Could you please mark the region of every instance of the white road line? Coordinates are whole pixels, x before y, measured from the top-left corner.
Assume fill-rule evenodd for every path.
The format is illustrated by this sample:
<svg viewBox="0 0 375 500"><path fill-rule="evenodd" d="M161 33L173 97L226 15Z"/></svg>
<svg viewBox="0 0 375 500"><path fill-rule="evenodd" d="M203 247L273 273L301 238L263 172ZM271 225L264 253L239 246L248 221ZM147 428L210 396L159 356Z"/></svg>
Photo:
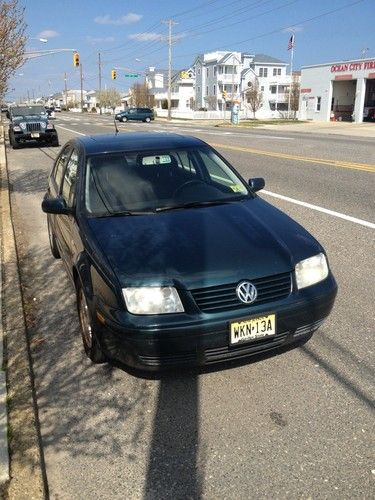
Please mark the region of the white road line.
<svg viewBox="0 0 375 500"><path fill-rule="evenodd" d="M260 191L269 196L279 199L302 206L317 211L339 218L374 229L375 229L375 223L374 223L357 218L350 216L315 205L301 201L275 193L265 190Z"/></svg>
<svg viewBox="0 0 375 500"><path fill-rule="evenodd" d="M62 129L73 133L76 134L83 136L86 136L86 134L79 132L75 130L70 129L65 127L62 127L61 125L57 125L55 126Z"/></svg>

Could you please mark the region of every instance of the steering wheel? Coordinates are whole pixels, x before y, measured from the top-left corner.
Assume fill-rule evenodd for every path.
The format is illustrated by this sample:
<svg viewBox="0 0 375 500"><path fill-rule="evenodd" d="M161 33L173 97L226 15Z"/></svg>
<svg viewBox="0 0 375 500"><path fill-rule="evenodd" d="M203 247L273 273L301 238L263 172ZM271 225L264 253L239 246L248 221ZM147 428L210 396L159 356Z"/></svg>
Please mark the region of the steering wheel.
<svg viewBox="0 0 375 500"><path fill-rule="evenodd" d="M206 185L207 184L203 181L198 179L194 179L186 182L181 185L174 191L173 195L174 197L179 195L186 187L196 185L202 184Z"/></svg>

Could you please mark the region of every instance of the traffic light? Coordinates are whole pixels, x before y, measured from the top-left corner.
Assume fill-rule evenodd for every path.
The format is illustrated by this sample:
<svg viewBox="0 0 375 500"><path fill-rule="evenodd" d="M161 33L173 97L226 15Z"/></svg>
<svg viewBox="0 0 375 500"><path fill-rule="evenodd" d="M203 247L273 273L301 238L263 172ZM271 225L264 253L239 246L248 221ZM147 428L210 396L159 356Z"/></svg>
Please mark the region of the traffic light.
<svg viewBox="0 0 375 500"><path fill-rule="evenodd" d="M79 54L78 52L74 52L73 55L73 64L76 68L77 67L80 65Z"/></svg>
<svg viewBox="0 0 375 500"><path fill-rule="evenodd" d="M227 91L225 90L224 89L222 93L222 97L225 101L227 97Z"/></svg>
<svg viewBox="0 0 375 500"><path fill-rule="evenodd" d="M111 74L112 81L113 79L114 81L117 77L117 73L115 69L112 69Z"/></svg>

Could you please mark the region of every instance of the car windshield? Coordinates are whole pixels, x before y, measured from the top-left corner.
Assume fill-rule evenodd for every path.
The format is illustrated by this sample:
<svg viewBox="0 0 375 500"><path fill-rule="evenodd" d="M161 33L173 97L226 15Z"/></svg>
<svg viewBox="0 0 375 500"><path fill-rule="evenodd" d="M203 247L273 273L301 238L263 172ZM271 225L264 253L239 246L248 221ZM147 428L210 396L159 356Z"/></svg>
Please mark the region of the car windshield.
<svg viewBox="0 0 375 500"><path fill-rule="evenodd" d="M221 157L208 147L194 149L121 153L100 155L88 157L85 181L85 205L88 213L98 216L147 211L176 210L181 208L234 202L252 195L246 185Z"/></svg>
<svg viewBox="0 0 375 500"><path fill-rule="evenodd" d="M42 106L20 106L18 107L12 108L12 115L13 117L17 117L24 116L22 117L31 116L35 116L46 115L46 111L44 107Z"/></svg>

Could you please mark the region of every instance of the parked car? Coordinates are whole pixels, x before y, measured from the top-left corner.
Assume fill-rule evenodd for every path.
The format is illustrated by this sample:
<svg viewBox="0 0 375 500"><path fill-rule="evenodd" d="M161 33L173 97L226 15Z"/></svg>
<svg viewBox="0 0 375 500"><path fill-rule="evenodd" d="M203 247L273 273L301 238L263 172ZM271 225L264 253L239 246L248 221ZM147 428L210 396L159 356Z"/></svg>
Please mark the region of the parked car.
<svg viewBox="0 0 375 500"><path fill-rule="evenodd" d="M55 119L55 112L53 107L46 107L46 112L49 119Z"/></svg>
<svg viewBox="0 0 375 500"><path fill-rule="evenodd" d="M62 258L75 290L84 349L93 362L115 359L130 366L150 370L192 364L201 365L243 358L307 341L328 316L333 306L337 289L324 249L305 229L256 194L265 184L263 178L251 178L248 184L219 153L199 139L171 134L131 133L74 138L63 147L54 164L42 208L46 214L52 256Z"/></svg>
<svg viewBox="0 0 375 500"><path fill-rule="evenodd" d="M368 108L367 116L363 118L363 121L375 121L375 108L370 108L369 110Z"/></svg>
<svg viewBox="0 0 375 500"><path fill-rule="evenodd" d="M149 108L130 108L130 109L120 112L115 115L115 119L122 122L126 122L130 120L134 120L148 122L155 119L153 110Z"/></svg>
<svg viewBox="0 0 375 500"><path fill-rule="evenodd" d="M56 112L61 112L62 108L61 110L61 106L54 106L55 113Z"/></svg>
<svg viewBox="0 0 375 500"><path fill-rule="evenodd" d="M8 132L10 143L13 149L18 149L21 145L32 141L40 143L46 143L52 146L59 146L58 135L54 125L48 120L48 116L44 106L32 105L21 105L17 106L10 106L7 116L10 120Z"/></svg>

